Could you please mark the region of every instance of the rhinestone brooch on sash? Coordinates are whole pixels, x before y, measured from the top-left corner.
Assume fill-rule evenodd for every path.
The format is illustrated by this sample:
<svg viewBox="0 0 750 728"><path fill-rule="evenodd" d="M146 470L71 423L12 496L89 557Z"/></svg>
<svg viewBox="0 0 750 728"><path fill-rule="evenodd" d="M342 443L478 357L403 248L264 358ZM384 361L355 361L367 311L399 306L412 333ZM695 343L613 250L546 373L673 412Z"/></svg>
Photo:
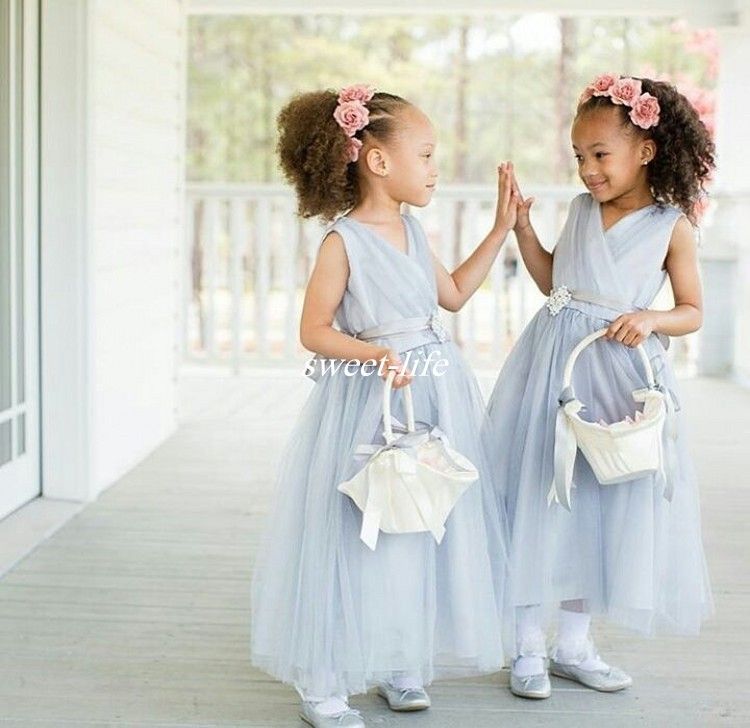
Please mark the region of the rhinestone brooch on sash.
<svg viewBox="0 0 750 728"><path fill-rule="evenodd" d="M437 337L441 344L449 339L449 333L445 326L443 325L438 312L434 312L431 316L428 325L432 331Z"/></svg>
<svg viewBox="0 0 750 728"><path fill-rule="evenodd" d="M546 306L552 316L556 316L572 299L571 293L566 286L559 286L559 287L552 289L546 303Z"/></svg>

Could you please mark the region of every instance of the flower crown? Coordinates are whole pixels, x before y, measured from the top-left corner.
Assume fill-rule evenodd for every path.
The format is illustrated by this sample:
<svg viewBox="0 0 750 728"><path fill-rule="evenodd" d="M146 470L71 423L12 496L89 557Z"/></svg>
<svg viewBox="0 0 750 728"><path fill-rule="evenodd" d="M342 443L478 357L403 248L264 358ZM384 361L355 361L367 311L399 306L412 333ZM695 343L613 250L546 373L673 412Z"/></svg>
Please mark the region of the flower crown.
<svg viewBox="0 0 750 728"><path fill-rule="evenodd" d="M333 117L349 138L346 153L348 162L356 162L363 142L354 136L356 132L366 127L369 122L369 111L365 104L371 100L375 92L374 88L364 84L355 84L341 89L338 98L338 104L333 113Z"/></svg>
<svg viewBox="0 0 750 728"><path fill-rule="evenodd" d="M621 77L608 73L597 76L592 83L586 87L579 100L579 106L594 96L609 97L614 104L632 107L629 113L630 120L637 126L643 129L650 129L659 123L660 106L657 98L649 93L642 91L642 81L629 77Z"/></svg>

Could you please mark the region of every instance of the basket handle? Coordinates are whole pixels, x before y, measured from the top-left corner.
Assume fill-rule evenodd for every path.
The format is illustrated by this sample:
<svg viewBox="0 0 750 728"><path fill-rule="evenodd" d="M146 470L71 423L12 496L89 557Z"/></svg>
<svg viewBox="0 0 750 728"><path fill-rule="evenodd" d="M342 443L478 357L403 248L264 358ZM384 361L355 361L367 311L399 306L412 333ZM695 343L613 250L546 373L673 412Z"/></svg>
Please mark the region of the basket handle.
<svg viewBox="0 0 750 728"><path fill-rule="evenodd" d="M388 374L385 384L383 396L384 435L386 443L390 444L395 438L392 427L391 416L391 399L392 387L397 371L393 368ZM407 419L407 428L408 432L412 433L416 431L412 394L410 385L403 386L404 401Z"/></svg>
<svg viewBox="0 0 750 728"><path fill-rule="evenodd" d="M587 336L581 340L571 353L568 359L564 370L563 381L563 390L570 388L572 395L572 374L574 366L581 352L592 343L606 334L609 328L602 328ZM656 385L655 378L652 366L645 349L641 343L636 348L639 353L645 369L648 386L652 390Z"/></svg>

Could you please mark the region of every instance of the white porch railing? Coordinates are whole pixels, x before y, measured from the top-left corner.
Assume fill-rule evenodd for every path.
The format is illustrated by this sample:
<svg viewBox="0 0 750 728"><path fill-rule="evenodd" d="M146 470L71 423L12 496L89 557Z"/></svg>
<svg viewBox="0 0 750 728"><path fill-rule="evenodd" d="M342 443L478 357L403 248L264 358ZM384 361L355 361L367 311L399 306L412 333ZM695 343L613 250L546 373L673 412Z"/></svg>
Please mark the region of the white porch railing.
<svg viewBox="0 0 750 728"><path fill-rule="evenodd" d="M280 185L189 183L182 316L182 361L224 365L237 372L250 365L300 365L310 355L299 345L298 326L305 286L314 262L324 228L312 221L300 220L295 214L295 202L290 190ZM514 237L510 235L486 282L458 314L444 312L442 317L474 366L498 367L520 332L544 300L522 268ZM489 186L447 185L438 190L429 208L411 210L422 222L434 250L449 269L467 256L489 229L494 215L495 189ZM527 191L536 198L533 220L545 245L552 247L571 199L581 190L576 187L536 187Z"/></svg>

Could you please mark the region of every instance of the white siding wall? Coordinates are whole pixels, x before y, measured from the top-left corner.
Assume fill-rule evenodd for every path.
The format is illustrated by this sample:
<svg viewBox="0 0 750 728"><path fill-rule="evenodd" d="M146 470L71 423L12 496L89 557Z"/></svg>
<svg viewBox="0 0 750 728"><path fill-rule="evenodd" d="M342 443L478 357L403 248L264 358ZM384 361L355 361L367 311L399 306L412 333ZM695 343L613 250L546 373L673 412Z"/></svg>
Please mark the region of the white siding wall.
<svg viewBox="0 0 750 728"><path fill-rule="evenodd" d="M183 204L185 16L180 0L94 0L90 7L91 54L89 58L91 139L90 184L93 285L92 295L93 417L92 429L93 491L100 492L131 468L173 431L175 424L179 255L183 221Z"/></svg>

